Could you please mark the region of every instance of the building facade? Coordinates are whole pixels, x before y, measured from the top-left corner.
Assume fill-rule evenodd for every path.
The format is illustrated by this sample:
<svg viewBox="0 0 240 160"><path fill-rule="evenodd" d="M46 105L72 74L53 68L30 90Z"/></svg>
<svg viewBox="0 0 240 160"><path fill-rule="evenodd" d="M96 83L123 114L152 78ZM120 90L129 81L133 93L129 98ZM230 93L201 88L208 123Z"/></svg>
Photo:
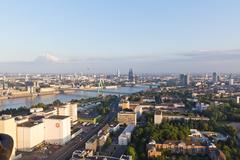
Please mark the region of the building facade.
<svg viewBox="0 0 240 160"><path fill-rule="evenodd" d="M137 114L134 112L128 112L122 111L118 113L118 122L121 124L125 124L130 125L128 124L136 125L137 123Z"/></svg>
<svg viewBox="0 0 240 160"><path fill-rule="evenodd" d="M16 125L15 121L13 117L10 116L12 115L3 115L1 116L0 117L0 132L6 134L7 134L12 137L12 138L14 142L14 144L12 152L11 159L14 159L15 155L16 147Z"/></svg>
<svg viewBox="0 0 240 160"><path fill-rule="evenodd" d="M24 151L31 152L34 148L35 147L40 144L44 141L44 125L43 123L39 123L29 122L29 121L17 125L17 150L22 151Z"/></svg>
<svg viewBox="0 0 240 160"><path fill-rule="evenodd" d="M44 119L44 130L45 134L44 138L46 143L53 144L63 145L71 139L71 126L70 117L68 116L60 116L56 115Z"/></svg>

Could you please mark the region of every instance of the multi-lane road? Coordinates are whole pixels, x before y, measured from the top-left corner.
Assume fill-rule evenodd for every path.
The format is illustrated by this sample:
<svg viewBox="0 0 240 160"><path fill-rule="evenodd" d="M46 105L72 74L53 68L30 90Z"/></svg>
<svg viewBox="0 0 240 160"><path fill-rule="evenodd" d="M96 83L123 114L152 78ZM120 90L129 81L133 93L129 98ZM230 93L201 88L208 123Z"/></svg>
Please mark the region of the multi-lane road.
<svg viewBox="0 0 240 160"><path fill-rule="evenodd" d="M74 138L69 142L61 148L49 156L48 160L69 160L71 157L73 152L76 150L84 148L85 144L90 138L96 134L108 123L112 121L113 121L117 114L118 110L118 106L119 100L118 100L110 104L110 113L104 117L104 119L96 126L92 129L87 132L89 133L84 133L83 135L79 135Z"/></svg>

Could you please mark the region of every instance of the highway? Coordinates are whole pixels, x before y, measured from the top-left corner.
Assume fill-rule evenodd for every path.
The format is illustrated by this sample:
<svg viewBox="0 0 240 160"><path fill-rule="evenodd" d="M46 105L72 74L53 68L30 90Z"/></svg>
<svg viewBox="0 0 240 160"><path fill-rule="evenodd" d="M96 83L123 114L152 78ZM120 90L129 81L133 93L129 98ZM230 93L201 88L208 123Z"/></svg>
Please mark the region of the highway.
<svg viewBox="0 0 240 160"><path fill-rule="evenodd" d="M84 148L86 142L93 136L98 133L98 131L102 129L106 124L110 122L116 117L118 109L118 106L119 100L117 100L110 105L110 113L106 116L105 117L99 125L95 127L86 134L84 136L80 141L81 134L77 136L74 138L61 148L49 156L48 160L69 160L71 157L73 152L76 150Z"/></svg>

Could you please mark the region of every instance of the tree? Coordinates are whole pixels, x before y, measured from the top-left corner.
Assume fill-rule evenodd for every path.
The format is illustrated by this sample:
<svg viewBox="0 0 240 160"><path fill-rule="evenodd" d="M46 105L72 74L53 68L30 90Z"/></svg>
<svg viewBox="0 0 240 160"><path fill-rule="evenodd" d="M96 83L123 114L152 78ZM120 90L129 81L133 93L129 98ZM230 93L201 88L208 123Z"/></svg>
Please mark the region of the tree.
<svg viewBox="0 0 240 160"><path fill-rule="evenodd" d="M136 155L136 151L134 147L130 146L127 148L127 154L132 156L132 160L136 160L137 159Z"/></svg>
<svg viewBox="0 0 240 160"><path fill-rule="evenodd" d="M32 106L32 108L43 108L44 109L46 107L45 104L41 103L39 103L37 104Z"/></svg>
<svg viewBox="0 0 240 160"><path fill-rule="evenodd" d="M63 103L58 99L53 102L53 106L59 106Z"/></svg>

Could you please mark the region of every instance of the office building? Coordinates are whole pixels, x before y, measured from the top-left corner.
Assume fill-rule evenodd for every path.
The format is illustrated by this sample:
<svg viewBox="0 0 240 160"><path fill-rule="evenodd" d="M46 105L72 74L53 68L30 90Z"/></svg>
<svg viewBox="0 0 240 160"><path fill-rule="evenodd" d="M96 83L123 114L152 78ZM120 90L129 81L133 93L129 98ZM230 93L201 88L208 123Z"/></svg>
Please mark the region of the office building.
<svg viewBox="0 0 240 160"><path fill-rule="evenodd" d="M134 112L122 111L118 113L118 122L121 124L125 124L130 125L128 124L136 125L137 123L137 114Z"/></svg>
<svg viewBox="0 0 240 160"><path fill-rule="evenodd" d="M16 126L15 119L10 115L4 115L0 116L0 133L9 134L7 135L11 136L14 142L13 150L12 152L11 159L14 159L15 155L16 147Z"/></svg>
<svg viewBox="0 0 240 160"><path fill-rule="evenodd" d="M44 141L44 125L43 123L31 122L28 121L17 125L17 150L22 151L31 152L34 148L35 147L40 144Z"/></svg>
<svg viewBox="0 0 240 160"><path fill-rule="evenodd" d="M180 85L183 86L188 86L190 83L190 78L188 74L180 74Z"/></svg>
<svg viewBox="0 0 240 160"><path fill-rule="evenodd" d="M122 76L120 75L120 71L121 70L117 69L117 77L118 77Z"/></svg>
<svg viewBox="0 0 240 160"><path fill-rule="evenodd" d="M213 72L212 79L213 83L218 83L219 79L219 77L217 73L215 72Z"/></svg>
<svg viewBox="0 0 240 160"><path fill-rule="evenodd" d="M47 118L44 118L44 128L45 136L44 138L46 143L53 144L62 145L69 141L71 138L71 121L69 116L63 116L55 115Z"/></svg>

